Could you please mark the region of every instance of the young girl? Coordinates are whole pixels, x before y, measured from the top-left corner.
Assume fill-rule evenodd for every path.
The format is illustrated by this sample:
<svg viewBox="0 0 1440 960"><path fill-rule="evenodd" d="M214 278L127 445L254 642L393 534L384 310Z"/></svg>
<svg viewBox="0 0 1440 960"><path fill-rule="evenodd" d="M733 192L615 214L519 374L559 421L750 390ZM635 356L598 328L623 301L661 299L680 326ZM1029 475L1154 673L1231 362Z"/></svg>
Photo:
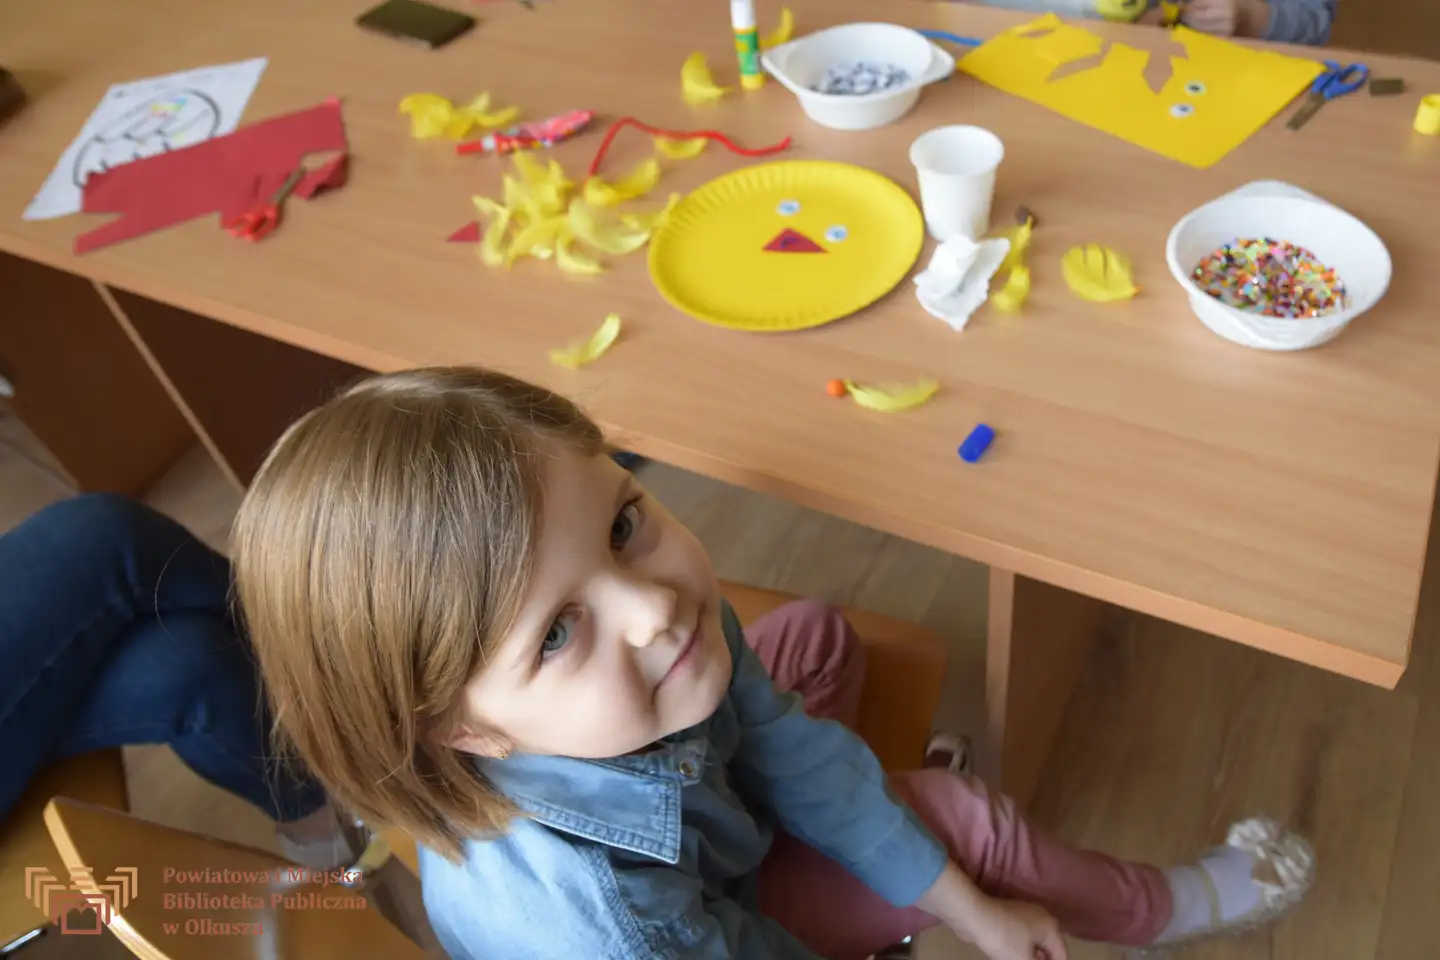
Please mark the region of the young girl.
<svg viewBox="0 0 1440 960"><path fill-rule="evenodd" d="M944 769L887 776L852 727L864 668L858 641L836 612L809 602L780 609L743 633L697 540L609 459L599 428L565 398L485 370L450 368L378 376L351 389L291 426L256 477L238 515L233 538L238 590L284 744L300 754L337 800L371 821L399 825L421 841L424 897L435 932L455 960L861 958L940 921L995 960L1065 960L1061 933L1131 945L1169 944L1266 921L1298 901L1310 879L1313 861L1306 843L1263 820L1236 824L1226 844L1188 867L1167 872L1075 849L1029 826L1012 802Z"/></svg>

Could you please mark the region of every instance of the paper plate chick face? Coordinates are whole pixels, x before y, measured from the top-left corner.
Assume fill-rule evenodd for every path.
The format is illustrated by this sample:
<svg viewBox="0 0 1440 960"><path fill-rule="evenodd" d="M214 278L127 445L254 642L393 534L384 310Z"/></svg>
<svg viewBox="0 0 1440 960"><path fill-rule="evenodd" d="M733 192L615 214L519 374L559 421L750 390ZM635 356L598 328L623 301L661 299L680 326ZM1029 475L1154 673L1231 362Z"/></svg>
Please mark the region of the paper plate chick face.
<svg viewBox="0 0 1440 960"><path fill-rule="evenodd" d="M795 330L820 325L854 313L880 298L903 279L913 265L923 243L923 220L916 205L900 187L875 172L845 164L812 161L792 161L750 167L711 181L684 199L651 242L650 267L657 288L676 306L699 319L724 326L757 331Z"/></svg>

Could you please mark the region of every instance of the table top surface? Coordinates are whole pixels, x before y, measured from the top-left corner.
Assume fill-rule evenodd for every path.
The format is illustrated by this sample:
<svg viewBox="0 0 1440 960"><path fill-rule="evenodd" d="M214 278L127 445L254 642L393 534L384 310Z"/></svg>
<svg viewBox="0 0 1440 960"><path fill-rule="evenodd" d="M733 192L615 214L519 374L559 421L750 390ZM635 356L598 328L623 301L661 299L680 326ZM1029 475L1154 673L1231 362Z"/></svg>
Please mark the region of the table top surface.
<svg viewBox="0 0 1440 960"><path fill-rule="evenodd" d="M1440 261L1440 234L1422 211L1440 210L1440 139L1416 136L1409 126L1419 93L1440 89L1440 64L1367 55L1373 74L1405 77L1410 92L1397 98L1343 97L1295 134L1278 119L1210 170L1194 171L960 76L928 88L903 122L859 135L817 128L779 84L700 108L682 102L677 75L686 55L702 49L721 78L734 76L725 5L662 0L545 0L472 4L479 27L439 52L408 46L355 28L363 2L80 0L66 4L0 4L0 60L29 89L33 103L0 129L0 249L374 369L466 361L495 366L578 397L622 446L1024 574L1377 683L1395 683L1408 656L1440 451L1440 333L1426 271ZM877 305L847 320L801 334L757 335L710 328L671 309L651 286L643 253L613 259L610 273L584 282L563 278L552 264L526 260L508 273L483 269L473 247L444 241L473 215L470 194L498 195L503 160L455 156L449 142L412 140L397 102L422 90L464 100L483 89L535 119L580 107L675 128L716 128L751 146L795 137L789 157L845 160L879 170L914 192L906 148L920 130L954 121L991 127L1007 144L996 197L997 220L1023 202L1041 219L1030 257L1036 289L1018 318L982 312L962 334L923 313L906 283ZM291 206L282 231L256 247L230 239L208 218L77 258L71 241L101 217L24 223L20 213L111 83L258 56L271 62L245 116L250 122L341 95L353 157L351 182L332 198ZM1326 348L1290 355L1247 350L1218 339L1195 320L1163 263L1166 233L1185 212L1248 181L1284 178L1342 206L1369 223L1389 246L1396 270L1388 297ZM1096 306L1073 298L1060 279L1059 258L1072 244L1103 241L1133 256L1142 295L1124 305ZM930 375L943 385L930 404L901 416L872 413L825 395L831 377L890 383ZM969 5L893 2L884 11L891 22L987 37L1024 17ZM611 310L628 321L622 342L596 365L573 373L549 364L547 350L589 334ZM666 162L661 190L686 190L748 162L713 148L694 160ZM799 32L876 15L862 0L794 2ZM1000 437L980 466L961 463L955 447L977 421L995 425ZM605 169L620 172L653 151L647 137L622 133ZM558 147L553 154L578 178L598 144L598 131ZM1160 51L1170 43L1160 30L1095 24L1102 35Z"/></svg>

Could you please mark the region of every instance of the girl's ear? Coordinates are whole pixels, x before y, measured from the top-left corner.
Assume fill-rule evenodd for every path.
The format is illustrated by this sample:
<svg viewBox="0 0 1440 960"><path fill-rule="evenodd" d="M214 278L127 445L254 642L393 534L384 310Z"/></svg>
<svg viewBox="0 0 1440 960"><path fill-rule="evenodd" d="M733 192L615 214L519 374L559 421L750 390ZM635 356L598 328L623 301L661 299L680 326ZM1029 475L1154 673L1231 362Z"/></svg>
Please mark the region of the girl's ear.
<svg viewBox="0 0 1440 960"><path fill-rule="evenodd" d="M509 738L487 726L466 720L461 720L450 724L434 727L431 735L434 741L456 750L474 755L503 759L508 756L513 745Z"/></svg>

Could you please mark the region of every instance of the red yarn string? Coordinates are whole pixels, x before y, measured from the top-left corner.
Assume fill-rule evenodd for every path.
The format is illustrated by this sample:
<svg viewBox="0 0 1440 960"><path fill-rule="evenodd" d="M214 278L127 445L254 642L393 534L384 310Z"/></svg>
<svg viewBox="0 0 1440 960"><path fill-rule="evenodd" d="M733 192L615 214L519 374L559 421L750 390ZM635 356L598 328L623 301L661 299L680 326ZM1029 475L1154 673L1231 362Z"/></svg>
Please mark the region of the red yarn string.
<svg viewBox="0 0 1440 960"><path fill-rule="evenodd" d="M644 123L632 117L623 117L611 125L600 145L588 169L587 176L595 176L613 140L620 130L628 126L633 126L653 136L658 136L679 140L684 140L701 138L718 142L735 154L746 157L762 157L783 151L791 145L791 138L787 137L779 143L764 148L748 149L738 146L725 135L716 131L674 131L657 128Z"/></svg>

